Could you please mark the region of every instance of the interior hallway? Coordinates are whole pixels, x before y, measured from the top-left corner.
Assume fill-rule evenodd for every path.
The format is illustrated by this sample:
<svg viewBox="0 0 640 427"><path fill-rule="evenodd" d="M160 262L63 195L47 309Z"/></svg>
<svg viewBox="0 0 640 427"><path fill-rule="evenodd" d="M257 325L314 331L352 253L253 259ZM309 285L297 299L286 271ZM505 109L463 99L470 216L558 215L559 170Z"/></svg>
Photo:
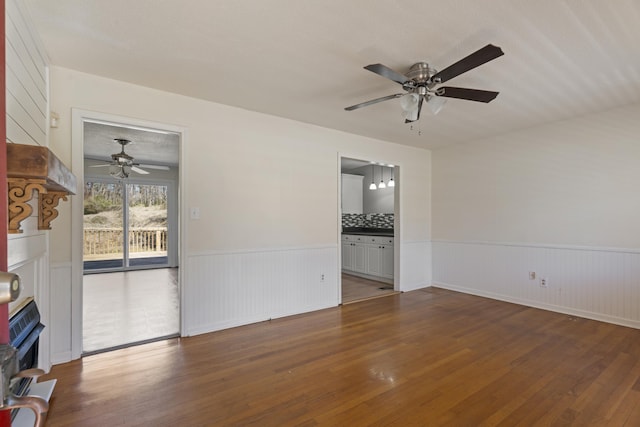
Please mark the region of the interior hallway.
<svg viewBox="0 0 640 427"><path fill-rule="evenodd" d="M107 349L123 347L133 343L144 342L163 337L176 336L179 332L179 311L178 268L157 269L84 275L83 280L83 353L91 353Z"/></svg>

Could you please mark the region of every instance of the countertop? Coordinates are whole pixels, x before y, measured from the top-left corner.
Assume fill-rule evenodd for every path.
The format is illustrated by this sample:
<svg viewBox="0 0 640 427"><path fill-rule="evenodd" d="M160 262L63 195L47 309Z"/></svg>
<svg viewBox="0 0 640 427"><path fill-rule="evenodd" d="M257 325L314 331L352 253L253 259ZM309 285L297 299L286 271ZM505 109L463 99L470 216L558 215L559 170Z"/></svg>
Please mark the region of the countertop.
<svg viewBox="0 0 640 427"><path fill-rule="evenodd" d="M344 227L341 234L360 235L370 235L375 236L394 237L394 229L377 228L355 227Z"/></svg>

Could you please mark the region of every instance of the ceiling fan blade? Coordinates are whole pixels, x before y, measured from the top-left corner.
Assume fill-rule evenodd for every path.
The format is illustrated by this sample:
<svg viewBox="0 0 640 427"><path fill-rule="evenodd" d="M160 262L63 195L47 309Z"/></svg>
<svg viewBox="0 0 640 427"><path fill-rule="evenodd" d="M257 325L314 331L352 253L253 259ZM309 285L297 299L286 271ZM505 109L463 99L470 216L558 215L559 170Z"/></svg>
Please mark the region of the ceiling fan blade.
<svg viewBox="0 0 640 427"><path fill-rule="evenodd" d="M170 170L171 169L167 166L163 165L141 164L137 164L137 166L143 167L147 169L165 170L166 171Z"/></svg>
<svg viewBox="0 0 640 427"><path fill-rule="evenodd" d="M346 111L350 111L371 105L377 103L392 99L398 98L404 95L405 94L399 93L401 94L397 94L389 95L384 97L378 98L371 100L358 104L350 106L345 108Z"/></svg>
<svg viewBox="0 0 640 427"><path fill-rule="evenodd" d="M110 164L104 164L100 165L90 165L89 167L93 168L100 167L108 167L112 165Z"/></svg>
<svg viewBox="0 0 640 427"><path fill-rule="evenodd" d="M404 84L406 82L410 80L410 79L402 74L397 72L390 68L382 64L373 64L363 67L366 69L384 77L400 84Z"/></svg>
<svg viewBox="0 0 640 427"><path fill-rule="evenodd" d="M481 90L465 88L453 87L448 87L439 87L437 90L437 95L442 97L455 98L467 100L487 103L491 101L496 98L499 92Z"/></svg>
<svg viewBox="0 0 640 427"><path fill-rule="evenodd" d="M131 170L139 174L149 174L149 172L139 168L136 166L131 166Z"/></svg>
<svg viewBox="0 0 640 427"><path fill-rule="evenodd" d="M455 77L481 65L494 59L504 54L500 47L489 44L488 45L471 54L432 76L432 80L439 83L443 83Z"/></svg>

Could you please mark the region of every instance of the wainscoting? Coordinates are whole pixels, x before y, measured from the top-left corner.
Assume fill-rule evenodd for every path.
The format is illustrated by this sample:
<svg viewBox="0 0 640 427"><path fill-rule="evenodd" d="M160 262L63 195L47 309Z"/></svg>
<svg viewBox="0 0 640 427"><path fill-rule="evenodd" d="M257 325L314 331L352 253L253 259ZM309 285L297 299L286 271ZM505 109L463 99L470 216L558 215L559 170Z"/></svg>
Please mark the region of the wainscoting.
<svg viewBox="0 0 640 427"><path fill-rule="evenodd" d="M182 336L195 335L291 315L338 306L340 300L338 244L333 245L290 248L273 248L228 252L216 251L187 254L184 258L181 289L182 310L181 331ZM72 272L71 263L51 265L51 298L52 316L50 329L52 340L51 357L54 364L65 362L76 358L73 337L82 337L72 330L81 323L73 318L72 294L82 294L73 290L71 284ZM396 272L396 282L400 291L408 291L429 286L431 279L431 247L428 241L401 243Z"/></svg>
<svg viewBox="0 0 640 427"><path fill-rule="evenodd" d="M183 334L189 336L320 309L337 306L339 302L338 269L338 245L333 246L261 250L217 253L188 254L185 265L185 281L183 289L184 307L184 317Z"/></svg>
<svg viewBox="0 0 640 427"><path fill-rule="evenodd" d="M49 331L51 338L51 364L63 363L72 360L72 297L72 272L71 263L52 263L50 268L51 274L50 278L51 288L50 296L51 300L51 323L45 331Z"/></svg>
<svg viewBox="0 0 640 427"><path fill-rule="evenodd" d="M433 241L433 282L434 286L579 316L632 327L640 329L640 251L610 248L591 248L480 242ZM540 287L540 278L547 278L547 287ZM529 279L529 272L536 272L535 280Z"/></svg>
<svg viewBox="0 0 640 427"><path fill-rule="evenodd" d="M432 247L430 241L403 241L400 248L399 259L395 260L394 266L399 266L395 268L395 280L400 282L399 291L404 292L420 289L430 286L432 281Z"/></svg>

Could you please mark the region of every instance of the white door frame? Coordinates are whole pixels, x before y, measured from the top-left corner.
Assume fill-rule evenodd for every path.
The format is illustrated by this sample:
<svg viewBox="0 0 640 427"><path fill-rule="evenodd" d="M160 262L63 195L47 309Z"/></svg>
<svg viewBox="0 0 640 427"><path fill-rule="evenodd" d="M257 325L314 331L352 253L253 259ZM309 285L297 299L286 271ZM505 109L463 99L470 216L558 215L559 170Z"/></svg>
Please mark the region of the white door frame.
<svg viewBox="0 0 640 427"><path fill-rule="evenodd" d="M149 129L161 130L175 133L179 135L178 219L178 258L187 246L186 219L185 210L182 201L186 200L186 193L184 165L184 148L188 130L182 127L156 122L73 108L72 113L72 134L71 138L72 156L72 171L84 189L84 122L90 120L97 120L123 126L134 126ZM82 195L71 198L71 290L71 360L81 358L83 333L82 322L82 306L83 296L82 292L83 270L83 197ZM179 268L180 318L180 333L181 337L184 323L185 268Z"/></svg>
<svg viewBox="0 0 640 427"><path fill-rule="evenodd" d="M385 164L394 164L394 180L395 184L394 197L394 274L393 283L395 291L402 291L401 286L402 265L400 259L402 242L400 233L402 224L401 217L401 197L402 189L401 185L400 174L402 167L398 162L385 162ZM338 222L337 234L338 262L338 304L342 304L342 280L341 276L342 268L342 204L341 167L343 158L355 159L378 164L381 160L371 160L369 155L353 154L347 154L338 152L337 161L338 186L337 190L338 198Z"/></svg>

